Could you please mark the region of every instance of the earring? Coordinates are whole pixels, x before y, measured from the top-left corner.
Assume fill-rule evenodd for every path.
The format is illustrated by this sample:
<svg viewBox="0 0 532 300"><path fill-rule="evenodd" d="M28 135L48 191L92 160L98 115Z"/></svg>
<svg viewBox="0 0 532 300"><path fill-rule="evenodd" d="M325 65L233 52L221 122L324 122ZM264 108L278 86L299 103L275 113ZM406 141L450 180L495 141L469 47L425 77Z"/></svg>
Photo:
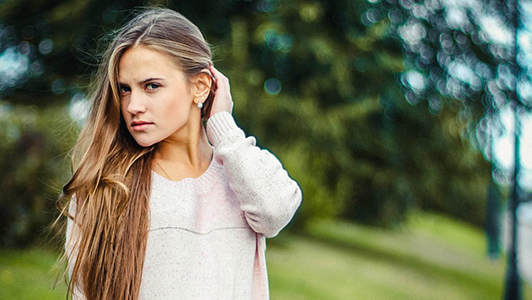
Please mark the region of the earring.
<svg viewBox="0 0 532 300"><path fill-rule="evenodd" d="M200 110L203 106L203 103L202 103L204 100L206 96L207 95L203 95L197 105L197 106Z"/></svg>

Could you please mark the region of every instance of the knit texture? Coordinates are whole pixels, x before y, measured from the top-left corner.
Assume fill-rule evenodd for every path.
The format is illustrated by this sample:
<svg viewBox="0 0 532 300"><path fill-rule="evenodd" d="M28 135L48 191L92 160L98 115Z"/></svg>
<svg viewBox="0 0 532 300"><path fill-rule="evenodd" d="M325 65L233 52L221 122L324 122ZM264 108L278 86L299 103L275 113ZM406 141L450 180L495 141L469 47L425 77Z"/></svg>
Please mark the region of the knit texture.
<svg viewBox="0 0 532 300"><path fill-rule="evenodd" d="M297 183L290 178L277 158L269 152L258 148L253 137L245 137L244 133L236 124L231 114L222 112L214 115L207 121L207 135L214 148L214 156L207 170L199 178L188 178L178 181L172 181L154 172L150 202L150 227L139 299L245 299L260 300L269 298L265 256L265 237L274 237L290 221L301 202L301 192Z"/></svg>

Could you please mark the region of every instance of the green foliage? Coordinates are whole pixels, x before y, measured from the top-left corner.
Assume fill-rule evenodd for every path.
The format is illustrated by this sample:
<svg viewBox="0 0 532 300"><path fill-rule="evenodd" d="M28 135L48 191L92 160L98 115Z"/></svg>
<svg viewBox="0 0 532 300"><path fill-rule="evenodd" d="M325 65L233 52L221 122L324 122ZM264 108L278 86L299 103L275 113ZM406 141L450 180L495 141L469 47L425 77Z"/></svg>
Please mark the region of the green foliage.
<svg viewBox="0 0 532 300"><path fill-rule="evenodd" d="M402 222L408 209L418 207L445 212L479 225L483 224L485 192L490 178L489 165L462 135L468 125L459 118L460 110L455 106L442 106L437 115L423 103L412 105L407 102L396 80L397 75L403 71L401 45L384 21L368 27L362 24L358 16L368 8L366 2L326 1L280 3L274 2L272 10L258 16L242 16L231 22L231 46L219 51L220 65L230 75L237 118L248 133L257 136L260 143L274 150L303 188L305 200L296 220L303 223L314 218L342 217L375 225L393 226ZM278 94L271 94L264 84L268 78L279 79L283 90ZM286 39L292 45L284 47Z"/></svg>
<svg viewBox="0 0 532 300"><path fill-rule="evenodd" d="M468 126L452 100L435 110L425 102L414 105L406 101L398 80L405 69L401 42L386 19L368 22L369 2L361 0L317 1L243 1L213 0L208 2L150 1L178 10L199 26L215 49L214 63L230 78L236 119L248 134L256 136L260 146L270 149L280 158L293 178L297 180L303 189L304 201L294 223L301 228L316 219L343 218L381 226L396 226L404 222L408 210L418 207L444 212L478 225L483 224L485 194L490 178L490 168L478 151L461 135ZM20 110L17 105L31 103L40 109L55 103L65 103L70 96L84 92L89 76L97 64L98 56L90 54L106 44L98 42L103 35L115 28L126 19L131 9L149 4L145 1L46 1L9 1L0 5L0 18L13 33L8 42L0 39L0 51L16 45L32 45L28 60L45 66L42 74L29 72L19 84L2 92L3 99L13 104L13 113L4 121L27 135L30 144L40 139L29 135L41 136L38 154L14 150L21 137L0 147L0 161L11 165L5 185L9 194L0 203L9 209L0 236L8 236L11 243L31 240L39 226L51 220L53 200L60 185L66 181L68 163L64 158L72 142L59 143L61 134L71 136L71 131L62 132L55 128L66 128L66 119L54 117L50 108L44 112L34 111L35 118L48 121L40 126L23 126L13 116ZM34 228L19 220L33 216L30 212L47 211L34 219L42 218ZM47 39L53 40L52 52L38 51L40 43Z"/></svg>
<svg viewBox="0 0 532 300"><path fill-rule="evenodd" d="M478 150L472 146L470 141L462 138L467 126L466 121L457 118L459 108L444 106L438 116L429 115L427 108L420 105L410 110L400 122L399 131L411 133L406 139L398 143L400 148L398 152L403 163L405 180L409 185L414 206L425 209L442 212L480 226L484 223L486 191L491 178L490 165Z"/></svg>
<svg viewBox="0 0 532 300"><path fill-rule="evenodd" d="M0 246L18 246L32 244L36 242L42 234L47 232L47 227L56 215L55 210L55 201L59 194L60 188L66 181L69 175L67 156L68 152L74 141L75 130L69 130L69 128L75 129L65 109L61 107L52 107L42 110L38 110L34 107L13 106L0 103L0 127L4 129L0 133L0 139L4 142L0 143L0 191Z"/></svg>

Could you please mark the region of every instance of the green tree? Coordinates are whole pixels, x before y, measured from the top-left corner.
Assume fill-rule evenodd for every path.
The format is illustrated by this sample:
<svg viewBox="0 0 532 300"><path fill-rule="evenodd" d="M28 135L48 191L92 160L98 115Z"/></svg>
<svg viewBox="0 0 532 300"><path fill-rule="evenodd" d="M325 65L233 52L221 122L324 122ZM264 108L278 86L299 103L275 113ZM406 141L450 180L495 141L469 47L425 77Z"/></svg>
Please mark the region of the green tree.
<svg viewBox="0 0 532 300"><path fill-rule="evenodd" d="M281 159L290 173L302 185L304 201L295 224L301 226L314 219L340 217L381 226L392 226L401 222L410 208L417 207L442 211L478 224L482 224L484 195L489 177L489 165L461 134L468 125L461 109L451 101L435 105L431 102L421 102L415 106L411 98L405 98L401 84L410 68L403 63L402 44L385 11L377 9L367 1L277 1L273 0L245 1L216 0L191 2L175 1L100 1L48 0L38 1L4 1L0 7L1 30L0 53L15 52L28 63L8 84L0 82L0 95L16 112L21 105L34 105L40 109L58 104L74 103L84 98L90 75L97 65L98 53L106 45L103 36L125 20L133 8L146 5L159 4L178 10L200 27L215 50L214 62L231 80L236 119L247 133L257 136L260 145L273 150ZM16 160L15 146L0 145L1 156L24 174L22 166L29 153ZM33 175L50 179L57 190L68 172ZM44 193L42 188L27 194L28 199L37 199ZM40 133L55 125L31 128ZM45 139L46 147L52 147L56 140ZM16 137L10 145L21 143L22 137ZM33 200L28 200L23 206L30 207ZM32 163L32 169L39 169L38 163ZM44 151L43 158L54 154ZM29 179L21 179L21 187ZM21 197L12 193L14 200Z"/></svg>
<svg viewBox="0 0 532 300"><path fill-rule="evenodd" d="M2 171L0 178L0 245L13 247L43 242L42 237L49 225L56 215L55 210L55 204L61 185L68 179L69 169L66 157L74 139L76 130L64 108L52 107L42 110L31 107L12 106L4 104L0 106L0 135L2 142L0 148L0 167Z"/></svg>

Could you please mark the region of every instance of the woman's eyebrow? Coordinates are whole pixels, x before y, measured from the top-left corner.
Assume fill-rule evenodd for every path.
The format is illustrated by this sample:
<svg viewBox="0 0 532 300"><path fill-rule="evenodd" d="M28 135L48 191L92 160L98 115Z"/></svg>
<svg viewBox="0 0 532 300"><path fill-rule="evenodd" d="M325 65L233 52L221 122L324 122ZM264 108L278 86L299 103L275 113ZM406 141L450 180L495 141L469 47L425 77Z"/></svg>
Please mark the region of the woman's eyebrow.
<svg viewBox="0 0 532 300"><path fill-rule="evenodd" d="M156 80L163 81L165 80L162 78L147 78L147 79L140 81L139 80L139 85L142 85L148 82ZM130 86L126 83L124 83L119 81L118 84L120 86Z"/></svg>
<svg viewBox="0 0 532 300"><path fill-rule="evenodd" d="M140 84L144 84L151 81L158 80L165 80L162 78L149 78L144 80L140 82L138 83Z"/></svg>

